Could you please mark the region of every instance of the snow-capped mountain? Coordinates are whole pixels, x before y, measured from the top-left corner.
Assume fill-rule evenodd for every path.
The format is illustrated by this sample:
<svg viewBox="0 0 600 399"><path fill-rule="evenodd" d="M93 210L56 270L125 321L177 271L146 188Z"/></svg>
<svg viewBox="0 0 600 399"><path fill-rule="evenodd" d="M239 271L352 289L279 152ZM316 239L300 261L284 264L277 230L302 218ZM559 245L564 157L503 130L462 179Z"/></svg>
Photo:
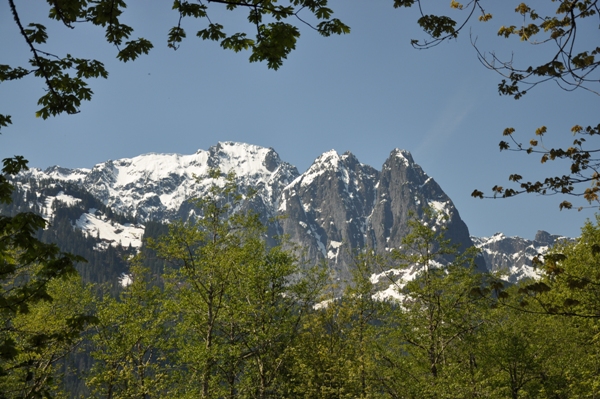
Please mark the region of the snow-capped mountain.
<svg viewBox="0 0 600 399"><path fill-rule="evenodd" d="M407 222L413 213L421 217L424 207L433 207L447 216L447 220L437 222L447 224L447 238L464 249L473 245L468 229L451 200L434 180L426 174L407 151L394 149L380 170L361 163L354 155L348 152L341 155L332 150L319 156L305 173L299 174L295 167L283 161L273 149L241 143L224 142L191 155L165 154L149 154L101 163L90 169L70 169L54 166L45 170L33 169L19 176L20 187L26 194L33 189L32 182L46 182L46 187L54 187L53 195L45 195L43 203L37 200L30 203L49 220L60 206L77 204L81 209L72 226L104 241L104 246L119 243L139 248L145 224L151 221L168 222L175 219L192 217L196 211L189 199L200 198L212 184L221 182L209 177L209 171L216 168L225 173L234 171L237 185L242 193L251 189L257 192L245 206L259 213L268 227L268 237L284 234L303 250L297 254L309 263L325 260L338 278L349 279L353 256L357 250L368 247L379 253L385 253L400 246L402 238L408 233ZM492 265L501 265L491 254L493 240L473 239L484 251ZM527 276L528 269L507 262L503 267L517 267ZM110 220L108 213L124 215L121 221ZM480 268L485 269L485 262L483 258L477 261ZM67 190L63 187L77 187L79 191ZM81 192L85 193L86 203L82 203Z"/></svg>
<svg viewBox="0 0 600 399"><path fill-rule="evenodd" d="M213 183L208 177L209 170L217 168L224 172L234 171L238 178L238 186L243 187L252 187L258 191L257 195L265 204L274 205L284 187L299 175L295 167L282 161L274 150L252 145L227 142L218 144L207 151L199 150L193 155L165 154L146 154L132 158L109 161L97 165L90 169L68 169L54 166L45 170L33 169L23 176L39 179L52 179L77 183L116 212L131 215L142 223L151 220L170 220L181 215L180 208L188 209L186 201L199 196ZM274 206L268 206L271 215Z"/></svg>
<svg viewBox="0 0 600 399"><path fill-rule="evenodd" d="M558 242L571 239L563 236L553 235L541 230L536 233L535 239L530 240L519 237L508 237L501 233L497 233L490 237L471 237L476 247L480 248L489 271L501 273L508 282L515 282L523 278L535 278L539 276L540 271L536 269L532 266L532 259L538 255L542 255L552 246Z"/></svg>

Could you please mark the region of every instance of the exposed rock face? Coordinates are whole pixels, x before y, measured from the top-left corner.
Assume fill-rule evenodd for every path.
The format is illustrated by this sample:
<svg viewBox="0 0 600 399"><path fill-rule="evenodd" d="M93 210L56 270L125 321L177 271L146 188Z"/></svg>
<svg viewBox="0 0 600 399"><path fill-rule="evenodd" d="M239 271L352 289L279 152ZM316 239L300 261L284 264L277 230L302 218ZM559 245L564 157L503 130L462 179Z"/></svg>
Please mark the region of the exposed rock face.
<svg viewBox="0 0 600 399"><path fill-rule="evenodd" d="M415 163L410 153L397 149L392 152L379 171L370 166L361 164L351 152L339 155L333 150L318 157L306 172L300 175L295 167L282 161L273 149L239 143L225 142L212 147L208 151L200 150L192 155L162 154L150 154L98 164L90 170L53 167L45 171L31 170L25 177L66 181L78 184L114 211L133 216L140 224L151 220L166 221L194 216L196 211L189 199L200 198L213 183L221 184L222 180L212 180L208 175L210 168L217 168L224 172L235 171L237 184L243 194L255 189L256 193L241 211L253 210L259 213L268 227L268 237L284 234L303 250L298 255L310 263L326 260L338 278L348 279L353 255L358 249L368 247L384 253L400 246L402 238L408 233L407 222L412 214L422 216L424 207L432 207L446 215L447 237L464 249L472 245L468 230L451 200L431 177L427 176L420 166ZM483 258L478 264L485 269Z"/></svg>
<svg viewBox="0 0 600 399"><path fill-rule="evenodd" d="M284 189L278 210L289 215L282 223L284 233L290 236L291 240L307 250L305 259L326 259L339 278L348 278L354 252L360 248L373 248L380 254L401 246L401 240L409 232L407 223L412 213L421 217L424 207L431 206L447 215L447 237L464 249L472 246L467 227L461 219L452 202L433 179L427 176L406 151L394 150L384 164L380 172L369 166L360 164L354 155L347 153L340 156L333 151L324 154L315 161L308 170ZM483 258L478 262L481 268L485 268Z"/></svg>

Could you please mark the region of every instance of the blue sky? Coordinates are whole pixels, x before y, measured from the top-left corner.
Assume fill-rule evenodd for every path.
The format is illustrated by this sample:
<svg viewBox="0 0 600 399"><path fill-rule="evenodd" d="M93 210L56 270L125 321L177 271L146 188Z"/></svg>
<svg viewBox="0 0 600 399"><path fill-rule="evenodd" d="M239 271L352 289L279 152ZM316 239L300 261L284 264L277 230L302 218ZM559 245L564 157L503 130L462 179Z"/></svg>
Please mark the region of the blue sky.
<svg viewBox="0 0 600 399"><path fill-rule="evenodd" d="M417 10L393 9L391 1L342 0L330 2L338 17L353 28L350 35L325 38L304 27L297 47L279 71L268 70L265 64L247 63L249 54L224 51L215 42L204 42L193 35L205 22L190 20L184 23L189 36L176 52L166 47L166 34L178 20L167 2L132 2L126 12L127 20L136 30L133 37L141 36L153 41L155 49L132 64L115 61L116 49L104 42L102 29L82 25L71 31L47 20L45 3L16 2L25 22L46 22L51 36L46 51L102 60L109 71L109 79L90 82L95 98L83 105L79 114L43 120L34 118L37 100L44 92L43 81L32 77L0 85L0 113L13 115L13 124L0 135L0 159L17 154L24 155L33 167L90 167L99 162L153 152L189 154L222 141L241 141L273 148L303 173L317 156L331 149L353 152L361 162L379 169L394 147L411 151L416 162L441 185L454 202L473 235L485 236L500 232L532 238L538 229L571 236L577 235L586 218L594 218L594 211L558 211L559 197L526 196L504 200L480 200L469 197L476 188L488 193L495 184L508 186L508 174L519 173L529 180L564 171L565 165L541 165L538 157L498 151L502 130L512 125L519 141L527 143L538 126L548 126L547 143L550 147L567 145L572 139L569 133L570 126L597 124L600 97L585 91L566 93L551 83L536 88L519 101L497 95L498 75L479 64L467 30L460 38L425 51L414 50L409 39L425 37L417 25ZM496 37L498 26L521 23L512 11L519 1L505 1L488 6L495 17L486 24L474 22L470 32L482 50L495 52L500 56L531 63L544 49ZM30 54L11 17L7 3L0 3L0 64L24 65ZM210 18L224 25L230 34L239 29L253 29L244 23L245 15L219 11L216 4ZM597 35L597 29L581 40L590 44ZM445 2L441 12L451 12Z"/></svg>

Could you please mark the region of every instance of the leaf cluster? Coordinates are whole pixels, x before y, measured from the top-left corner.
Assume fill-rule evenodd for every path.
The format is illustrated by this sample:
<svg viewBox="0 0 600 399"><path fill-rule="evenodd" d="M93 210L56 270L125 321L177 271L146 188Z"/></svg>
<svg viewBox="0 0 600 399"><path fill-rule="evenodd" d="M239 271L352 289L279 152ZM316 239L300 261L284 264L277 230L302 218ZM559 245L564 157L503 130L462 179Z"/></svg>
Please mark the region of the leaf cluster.
<svg viewBox="0 0 600 399"><path fill-rule="evenodd" d="M541 15L534 9L527 4L521 3L516 7L515 12L522 16L523 24L519 27L514 25L508 26L501 26L498 31L498 35L506 38L517 37L522 41L536 45L554 44L555 51L541 65L531 65L524 68L518 68L514 66L513 60L505 61L500 60L493 54L488 58L478 51L480 59L485 66L500 73L504 78L498 86L499 94L508 95L517 99L526 94L527 90L547 81L554 81L562 88L566 90L573 90L580 87L597 92L589 86L600 81L595 73L600 61L597 57L600 52L600 47L585 49L581 48L578 41L578 31L594 20L596 24L600 17L598 1L592 0L582 0L580 1L559 1L554 15Z"/></svg>
<svg viewBox="0 0 600 399"><path fill-rule="evenodd" d="M493 196L485 196L482 191L476 190L471 194L475 198L506 198L525 193L531 193L543 195L560 194L581 197L590 205L600 203L598 194L600 190L600 159L596 155L599 150L589 146L588 141L594 140L600 132L600 125L583 127L576 125L572 127L571 132L575 138L570 146L565 148L547 148L544 144L543 137L547 132L547 128L542 126L536 130L535 137L529 141L529 146L519 143L513 136L514 128L505 129L503 135L509 137L515 147L511 147L508 141L501 141L499 145L501 151L505 150L540 155L540 163L562 160L568 162L569 173L564 175L547 177L542 180L522 182L523 178L520 174L511 174L508 180L519 184L519 188L507 188L497 185L492 188ZM564 200L559 205L559 209L569 209L573 208L572 202ZM584 208L580 205L579 210Z"/></svg>
<svg viewBox="0 0 600 399"><path fill-rule="evenodd" d="M326 0L290 0L287 5L279 4L277 0L257 0L253 1L231 0L210 0L206 3L174 0L172 8L178 15L178 23L168 31L167 45L176 50L187 36L182 20L189 18L206 20L207 25L195 33L200 39L218 41L222 48L236 51L251 50L250 62L266 62L269 68L278 69L296 45L301 32L296 25L285 21L293 19L325 36L348 33L351 29L338 19L332 17L333 11ZM32 54L28 67L0 64L0 82L16 80L32 75L43 80L47 92L37 101L40 108L35 115L44 119L64 113L74 114L79 112L83 101L90 101L93 93L88 83L92 78L108 78L108 73L101 61L76 57L69 54L63 56L49 53L43 49L48 39L46 25L34 22L24 27L15 0L8 0L12 15L21 35ZM50 1L49 18L59 21L68 29L76 29L77 25L86 23L104 28L106 42L117 48L117 59L123 62L133 61L153 48L153 43L143 37L133 38L134 28L121 21L127 5L125 0L104 0L92 1L82 0ZM212 21L209 16L209 7L223 6L231 11L241 8L248 10L248 21L255 33L243 32L227 34L223 25ZM0 128L8 126L12 122L9 115L0 115ZM304 9L315 19L316 23L309 22L301 15Z"/></svg>

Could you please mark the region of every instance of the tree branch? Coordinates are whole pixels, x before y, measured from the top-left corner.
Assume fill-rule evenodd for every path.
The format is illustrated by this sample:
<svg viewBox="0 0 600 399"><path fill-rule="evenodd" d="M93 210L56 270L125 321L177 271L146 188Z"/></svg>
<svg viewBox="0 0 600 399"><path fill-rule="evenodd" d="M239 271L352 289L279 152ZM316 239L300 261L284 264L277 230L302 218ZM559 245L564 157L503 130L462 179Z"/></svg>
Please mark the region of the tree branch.
<svg viewBox="0 0 600 399"><path fill-rule="evenodd" d="M43 76L47 86L50 92L62 102L62 97L58 94L53 86L47 73L43 66L43 63L37 49L33 45L33 44L27 35L23 26L21 22L15 5L14 0L9 0L9 4L13 15L13 19L19 28L21 34L25 39L30 49L33 54L36 64L41 72Z"/></svg>

